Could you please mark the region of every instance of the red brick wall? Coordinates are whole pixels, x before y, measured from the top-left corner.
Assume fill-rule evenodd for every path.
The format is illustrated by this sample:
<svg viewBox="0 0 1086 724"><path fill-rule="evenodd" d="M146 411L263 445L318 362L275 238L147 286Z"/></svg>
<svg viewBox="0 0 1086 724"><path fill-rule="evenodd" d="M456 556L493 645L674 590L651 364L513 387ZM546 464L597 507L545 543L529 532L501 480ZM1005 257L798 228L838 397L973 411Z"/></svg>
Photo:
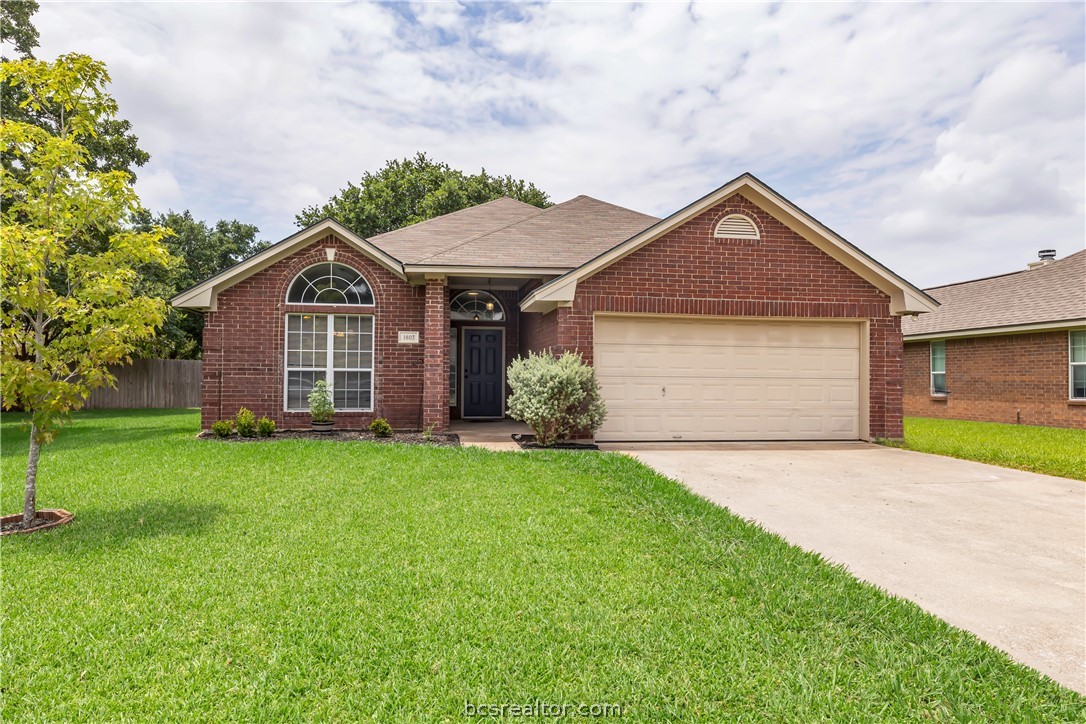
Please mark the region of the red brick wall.
<svg viewBox="0 0 1086 724"><path fill-rule="evenodd" d="M887 296L750 202L737 194L579 284L572 308L556 309L557 327L554 350L577 349L591 362L592 354L593 313L601 311L690 315L870 319L870 435L897 439L902 436L902 344L899 318L890 315ZM726 214L739 212L752 217L760 227L761 239L758 243L713 239L715 224Z"/></svg>
<svg viewBox="0 0 1086 724"><path fill-rule="evenodd" d="M1068 365L1068 334L1065 330L1040 333L946 340L946 379L949 396L933 399L930 393L930 347L927 341L905 343L905 415L915 416L1080 428L1086 428L1086 406L1069 402Z"/></svg>
<svg viewBox="0 0 1086 724"><path fill-rule="evenodd" d="M267 415L283 428L308 427L309 413L283 412L285 314L289 312L344 313L373 313L375 317L374 360L374 413L336 413L335 420L337 428L362 428L376 417L386 417L395 428L418 428L422 422L423 344L407 345L398 343L399 330L424 332L424 299L423 294L331 234L218 294L217 311L206 313L203 343L202 427L207 430L213 421L234 416L241 405L252 409L257 416ZM336 248L336 261L353 267L363 274L374 290L375 307L285 305L287 288L295 276L310 264L326 261L325 247Z"/></svg>
<svg viewBox="0 0 1086 724"><path fill-rule="evenodd" d="M520 317L521 341L519 352L521 356L527 356L531 352L538 352L555 347L557 343L557 312L553 311L547 314L529 313L521 313Z"/></svg>

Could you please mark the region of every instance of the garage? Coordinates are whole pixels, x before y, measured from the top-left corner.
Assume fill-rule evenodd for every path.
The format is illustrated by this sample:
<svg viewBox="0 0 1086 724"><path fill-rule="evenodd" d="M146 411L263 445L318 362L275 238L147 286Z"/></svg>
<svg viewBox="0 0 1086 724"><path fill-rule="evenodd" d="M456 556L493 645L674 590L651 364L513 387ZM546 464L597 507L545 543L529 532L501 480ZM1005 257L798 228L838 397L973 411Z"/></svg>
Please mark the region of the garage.
<svg viewBox="0 0 1086 724"><path fill-rule="evenodd" d="M594 322L594 361L608 415L596 438L601 441L853 440L863 437L860 424L861 322L759 320L596 314Z"/></svg>

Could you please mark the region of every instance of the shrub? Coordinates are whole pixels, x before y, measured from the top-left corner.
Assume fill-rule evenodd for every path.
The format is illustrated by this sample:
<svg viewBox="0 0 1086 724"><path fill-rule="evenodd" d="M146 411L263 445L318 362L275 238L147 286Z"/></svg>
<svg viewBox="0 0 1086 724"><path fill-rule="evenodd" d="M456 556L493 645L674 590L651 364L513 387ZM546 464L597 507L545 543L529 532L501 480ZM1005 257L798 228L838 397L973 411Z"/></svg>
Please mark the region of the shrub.
<svg viewBox="0 0 1086 724"><path fill-rule="evenodd" d="M378 418L373 420L369 426L369 431L376 437L383 438L391 436L393 431L391 426L385 418Z"/></svg>
<svg viewBox="0 0 1086 724"><path fill-rule="evenodd" d="M231 435L234 430L234 422L231 420L219 420L212 423L211 430L216 437L225 438Z"/></svg>
<svg viewBox="0 0 1086 724"><path fill-rule="evenodd" d="M438 423L435 422L425 426L423 430L423 434L424 440L428 443L433 442L433 436L434 430Z"/></svg>
<svg viewBox="0 0 1086 724"><path fill-rule="evenodd" d="M270 437L275 432L276 426L274 421L263 415L257 422L257 434L261 437Z"/></svg>
<svg viewBox="0 0 1086 724"><path fill-rule="evenodd" d="M508 382L513 392L508 401L508 411L511 417L525 422L533 428L537 443L542 446L550 445L559 440L567 439L575 433L594 434L605 418L606 408L599 394L599 387L592 367L586 364L579 354L567 352L557 358L547 353L531 354L513 361L508 368Z"/></svg>
<svg viewBox="0 0 1086 724"><path fill-rule="evenodd" d="M311 419L315 422L328 422L333 419L334 411L334 407L332 401L331 388L326 380L317 380L314 384L313 388L308 397L310 407Z"/></svg>
<svg viewBox="0 0 1086 724"><path fill-rule="evenodd" d="M249 409L242 407L238 412L235 419L235 426L239 435L243 437L252 437L256 435L257 424L255 414Z"/></svg>

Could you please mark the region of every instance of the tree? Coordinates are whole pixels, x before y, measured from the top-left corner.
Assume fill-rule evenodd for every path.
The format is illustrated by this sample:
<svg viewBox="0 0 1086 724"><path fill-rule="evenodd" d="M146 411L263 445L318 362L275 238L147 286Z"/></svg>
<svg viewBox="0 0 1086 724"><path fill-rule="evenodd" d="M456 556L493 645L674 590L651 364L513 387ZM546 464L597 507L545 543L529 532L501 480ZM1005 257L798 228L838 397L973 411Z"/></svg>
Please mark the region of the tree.
<svg viewBox="0 0 1086 724"><path fill-rule="evenodd" d="M23 0L13 1L0 2L0 39L3 43L12 45L21 58L33 58L33 49L39 45L39 33L31 21L31 16L39 10L39 3L34 0Z"/></svg>
<svg viewBox="0 0 1086 724"><path fill-rule="evenodd" d="M0 167L0 177L7 199L0 220L0 384L4 408L20 407L30 413L30 440L23 513L24 525L30 525L36 514L37 468L41 445L52 441L69 412L82 406L92 389L115 382L107 365L129 360L136 344L152 335L166 313L163 300L133 292L140 266L172 263L159 228L141 232L125 223L140 207L130 175L123 170L88 171L88 140L117 113L117 105L105 90L110 78L103 64L84 55L68 54L51 63L30 59L0 64L0 83L19 85L25 91L24 108L32 114L55 114L55 133L33 123L4 117L0 122L0 144L11 164ZM88 249L78 243L93 233L105 235L104 247Z"/></svg>
<svg viewBox="0 0 1086 724"><path fill-rule="evenodd" d="M414 158L389 161L376 173L366 172L357 186L351 183L322 206L309 206L296 216L297 225L305 227L328 217L334 218L362 236L368 237L506 196L543 208L551 205L547 194L531 183L508 176L492 176L483 168L478 174L468 175L444 163L435 161L420 151Z"/></svg>
<svg viewBox="0 0 1086 724"><path fill-rule="evenodd" d="M172 232L164 239L168 249L177 260L177 264L169 267L153 265L141 271L138 289L142 294L168 299L267 247L267 242L257 240L258 227L235 220L221 220L212 225L196 219L187 210L182 212L171 211L153 216L147 211L140 212L135 223L137 228L147 231L160 227ZM140 346L139 354L146 357L194 359L200 357L203 316L200 312L169 307L166 318L157 335Z"/></svg>
<svg viewBox="0 0 1086 724"><path fill-rule="evenodd" d="M151 156L138 146L138 138L131 133L130 121L110 116L101 118L94 133L82 138L88 153L84 156L83 165L90 171L124 170L135 181L135 168L145 165ZM4 0L0 5L0 32L3 42L12 46L22 59L33 59L33 49L39 45L39 33L31 21L40 6L35 0ZM12 76L0 84L0 104L5 118L37 125L56 135L58 109L47 105L39 108L26 101L27 90L21 86L17 76ZM12 162L6 149L0 149L0 163L17 175L20 171ZM7 205L7 193L0 195L0 205Z"/></svg>

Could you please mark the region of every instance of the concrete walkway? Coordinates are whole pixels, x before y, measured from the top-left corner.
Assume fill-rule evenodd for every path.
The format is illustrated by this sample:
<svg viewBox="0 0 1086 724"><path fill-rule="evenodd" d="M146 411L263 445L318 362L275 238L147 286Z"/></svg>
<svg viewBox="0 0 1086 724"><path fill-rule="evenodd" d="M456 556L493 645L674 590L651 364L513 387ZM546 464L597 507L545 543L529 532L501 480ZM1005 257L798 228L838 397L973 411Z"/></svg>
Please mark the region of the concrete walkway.
<svg viewBox="0 0 1086 724"><path fill-rule="evenodd" d="M1072 689L1086 693L1086 483L862 443L816 445L704 445L697 449L672 445L617 447L713 501L800 546L844 565L855 575L915 603L953 625L967 630Z"/></svg>
<svg viewBox="0 0 1086 724"><path fill-rule="evenodd" d="M515 433L520 434L532 434L531 428L523 422L509 419L476 421L468 420L452 420L448 431L458 434L462 445L502 451L519 451L523 449L511 439L511 435Z"/></svg>

